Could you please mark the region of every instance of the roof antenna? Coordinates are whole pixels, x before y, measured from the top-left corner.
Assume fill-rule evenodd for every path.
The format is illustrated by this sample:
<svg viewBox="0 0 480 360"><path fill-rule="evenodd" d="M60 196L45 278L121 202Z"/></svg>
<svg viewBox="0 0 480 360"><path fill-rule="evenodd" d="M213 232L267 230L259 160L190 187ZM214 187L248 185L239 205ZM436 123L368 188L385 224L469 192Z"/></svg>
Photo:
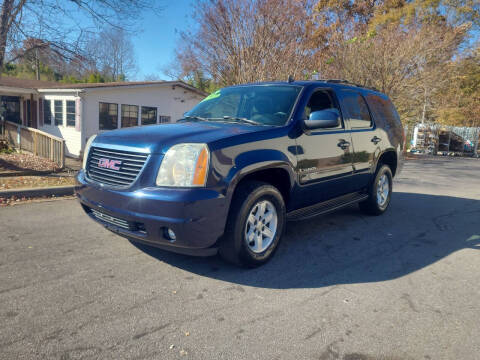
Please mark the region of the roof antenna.
<svg viewBox="0 0 480 360"><path fill-rule="evenodd" d="M289 75L288 78L288 83L290 83L294 82L294 79L292 75Z"/></svg>

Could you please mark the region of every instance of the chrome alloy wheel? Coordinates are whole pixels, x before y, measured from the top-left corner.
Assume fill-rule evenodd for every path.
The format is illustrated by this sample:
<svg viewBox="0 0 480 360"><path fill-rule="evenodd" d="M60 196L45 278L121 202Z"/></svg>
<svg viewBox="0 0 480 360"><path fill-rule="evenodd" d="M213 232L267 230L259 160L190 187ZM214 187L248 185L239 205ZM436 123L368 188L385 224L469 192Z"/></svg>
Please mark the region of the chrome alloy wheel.
<svg viewBox="0 0 480 360"><path fill-rule="evenodd" d="M250 250L255 253L260 253L266 250L270 246L274 239L277 231L278 218L275 206L269 200L261 200L253 206L247 219L245 229L245 240Z"/></svg>
<svg viewBox="0 0 480 360"><path fill-rule="evenodd" d="M389 180L386 174L383 174L379 179L377 185L377 204L381 207L383 207L386 203L387 202L390 190L390 185Z"/></svg>

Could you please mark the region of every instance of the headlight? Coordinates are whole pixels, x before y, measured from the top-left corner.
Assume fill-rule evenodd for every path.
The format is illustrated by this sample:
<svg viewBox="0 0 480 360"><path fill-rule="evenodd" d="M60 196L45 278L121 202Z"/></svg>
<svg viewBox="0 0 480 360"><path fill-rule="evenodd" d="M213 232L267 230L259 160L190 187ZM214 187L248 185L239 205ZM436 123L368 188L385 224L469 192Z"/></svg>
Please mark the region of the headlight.
<svg viewBox="0 0 480 360"><path fill-rule="evenodd" d="M205 185L208 171L209 161L209 152L206 144L186 143L172 146L166 153L159 169L156 181L156 186L189 187L200 187Z"/></svg>
<svg viewBox="0 0 480 360"><path fill-rule="evenodd" d="M98 135L92 135L87 141L85 147L83 157L83 168L85 171L90 148L90 147L93 141L96 137Z"/></svg>

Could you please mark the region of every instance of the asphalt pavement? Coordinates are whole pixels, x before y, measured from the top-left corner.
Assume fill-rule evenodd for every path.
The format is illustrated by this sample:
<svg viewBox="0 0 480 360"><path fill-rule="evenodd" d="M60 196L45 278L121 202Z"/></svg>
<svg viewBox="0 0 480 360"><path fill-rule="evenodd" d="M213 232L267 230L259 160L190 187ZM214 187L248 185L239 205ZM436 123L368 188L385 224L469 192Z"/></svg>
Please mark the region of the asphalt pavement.
<svg viewBox="0 0 480 360"><path fill-rule="evenodd" d="M433 158L409 161L395 182L392 203L387 214L377 217L364 216L355 206L324 217L288 224L286 236L272 262L251 271L234 267L217 258L197 258L173 254L134 244L109 232L88 218L75 200L59 200L0 208L0 359L319 359L323 360L480 359L480 160Z"/></svg>

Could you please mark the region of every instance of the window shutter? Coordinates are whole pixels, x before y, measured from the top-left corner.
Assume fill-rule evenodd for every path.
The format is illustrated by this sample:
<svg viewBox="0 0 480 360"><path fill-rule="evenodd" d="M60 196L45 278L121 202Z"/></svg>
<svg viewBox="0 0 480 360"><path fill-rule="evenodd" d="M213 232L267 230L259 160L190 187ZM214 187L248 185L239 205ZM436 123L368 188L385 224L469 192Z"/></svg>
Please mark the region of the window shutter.
<svg viewBox="0 0 480 360"><path fill-rule="evenodd" d="M39 127L43 127L44 123L44 115L43 111L44 105L44 100L43 98L39 98L38 100L39 108L39 116L38 123Z"/></svg>
<svg viewBox="0 0 480 360"><path fill-rule="evenodd" d="M81 118L82 116L81 111L82 109L81 98L76 98L75 101L75 130L77 131L81 131Z"/></svg>
<svg viewBox="0 0 480 360"><path fill-rule="evenodd" d="M27 126L27 101L25 100L23 100L23 112L22 125Z"/></svg>

